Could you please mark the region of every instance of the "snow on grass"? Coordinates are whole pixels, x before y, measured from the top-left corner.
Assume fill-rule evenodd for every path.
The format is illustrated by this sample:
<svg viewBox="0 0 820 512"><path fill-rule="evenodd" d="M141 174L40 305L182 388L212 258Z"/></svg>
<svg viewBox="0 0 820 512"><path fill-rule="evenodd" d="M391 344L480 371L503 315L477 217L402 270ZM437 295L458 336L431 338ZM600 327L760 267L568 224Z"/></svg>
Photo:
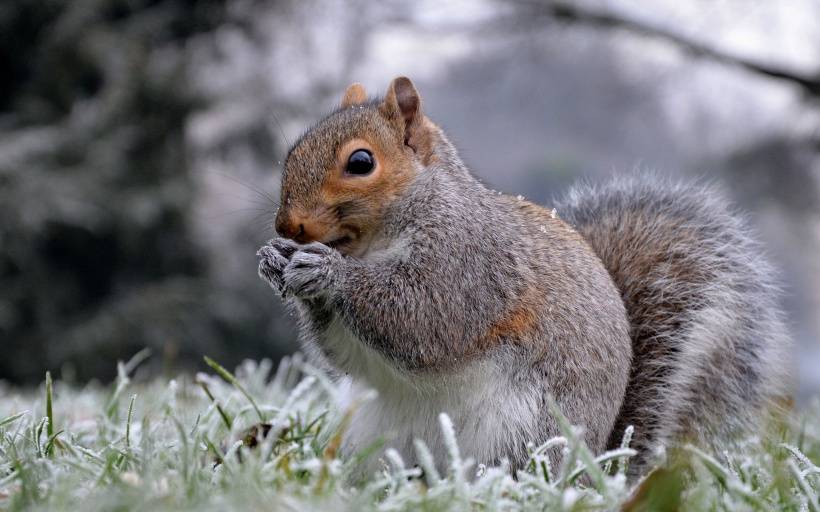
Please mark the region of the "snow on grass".
<svg viewBox="0 0 820 512"><path fill-rule="evenodd" d="M583 510L650 510L676 507L687 510L805 510L819 512L820 466L820 406L815 406L721 454L686 445L669 452L665 462L640 483L627 483L625 468L634 451L629 448L630 430L620 448L596 457L582 442L579 428L569 424L553 405L563 435L531 448L529 464L513 476L508 468L477 465L458 449L458 432L445 414L438 418L447 445L446 460L436 461L423 441L415 444L420 467L410 467L395 450L384 451L382 470L364 482L352 484L349 477L359 460L380 451L379 443L350 458L341 458L338 449L350 412L337 405L343 402L331 380L297 356L285 359L274 373L269 361L244 363L234 374L209 359L207 363L217 375L204 374L167 381L132 383L129 377L145 355L141 354L129 363L118 365L118 379L109 387L90 385L82 389L51 381L50 374L40 390L18 391L0 386L0 510L219 510L242 509L287 510ZM561 467L551 467L547 453L557 449L564 453Z"/></svg>

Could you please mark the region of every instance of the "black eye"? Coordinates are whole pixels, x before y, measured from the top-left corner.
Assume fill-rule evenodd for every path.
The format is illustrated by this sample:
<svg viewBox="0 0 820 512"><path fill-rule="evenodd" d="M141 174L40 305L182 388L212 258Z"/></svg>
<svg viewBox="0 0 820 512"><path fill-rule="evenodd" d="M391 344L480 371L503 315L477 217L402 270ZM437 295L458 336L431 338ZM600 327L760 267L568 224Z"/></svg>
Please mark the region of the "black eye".
<svg viewBox="0 0 820 512"><path fill-rule="evenodd" d="M346 169L347 174L358 175L367 175L374 169L375 163L373 156L368 150L358 150L350 155Z"/></svg>

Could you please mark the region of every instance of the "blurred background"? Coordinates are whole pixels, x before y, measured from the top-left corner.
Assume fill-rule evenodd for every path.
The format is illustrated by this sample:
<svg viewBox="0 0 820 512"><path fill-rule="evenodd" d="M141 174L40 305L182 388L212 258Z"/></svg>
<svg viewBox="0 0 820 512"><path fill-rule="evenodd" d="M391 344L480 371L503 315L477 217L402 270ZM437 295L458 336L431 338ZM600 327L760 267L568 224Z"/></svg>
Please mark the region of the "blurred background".
<svg viewBox="0 0 820 512"><path fill-rule="evenodd" d="M412 76L423 96L425 113L445 127L474 171L491 186L547 204L577 178L599 180L640 167L678 176L699 176L720 182L749 214L782 274L784 301L797 343L797 372L802 399L820 389L820 1L755 2L746 0L566 1L387 2L263 0L2 0L0 10L0 379L21 384L39 382L47 368L68 380L111 379L117 362L148 346L154 352L147 370L155 375L199 368L204 353L231 367L243 358L276 358L295 350L295 322L284 316L277 297L257 278L255 250L271 236L279 174L289 142L337 104L346 85L357 80L379 95L396 74Z"/></svg>

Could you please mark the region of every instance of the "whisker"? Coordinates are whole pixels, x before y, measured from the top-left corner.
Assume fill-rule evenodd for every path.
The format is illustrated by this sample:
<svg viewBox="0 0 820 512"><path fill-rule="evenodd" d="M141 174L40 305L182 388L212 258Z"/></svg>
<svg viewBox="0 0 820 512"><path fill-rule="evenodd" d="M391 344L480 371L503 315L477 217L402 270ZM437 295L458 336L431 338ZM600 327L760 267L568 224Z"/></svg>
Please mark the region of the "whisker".
<svg viewBox="0 0 820 512"><path fill-rule="evenodd" d="M266 240L275 236L277 236L274 228L272 223L267 221L264 219L258 219L255 221L251 221L246 225L250 228L249 231L255 235L263 239L262 241Z"/></svg>
<svg viewBox="0 0 820 512"><path fill-rule="evenodd" d="M284 141L287 145L287 147L291 147L291 143L286 136L282 125L278 117L274 111L271 111L271 114L278 127Z"/></svg>
<svg viewBox="0 0 820 512"><path fill-rule="evenodd" d="M234 182L244 187L258 195L267 202L274 204L278 207L278 201L270 195L265 192L260 190L251 184L244 181L233 175L214 170L205 171L213 173L229 179Z"/></svg>
<svg viewBox="0 0 820 512"><path fill-rule="evenodd" d="M244 213L257 212L254 218L264 216L270 218L275 217L275 211L264 208L240 208L238 209L217 213L212 215L204 215L200 218L207 220L213 220Z"/></svg>
<svg viewBox="0 0 820 512"><path fill-rule="evenodd" d="M257 199L253 198L246 197L234 194L227 194L226 192L225 197L229 197L240 200L259 207L270 208L275 210L279 205L271 203L267 201L261 201Z"/></svg>

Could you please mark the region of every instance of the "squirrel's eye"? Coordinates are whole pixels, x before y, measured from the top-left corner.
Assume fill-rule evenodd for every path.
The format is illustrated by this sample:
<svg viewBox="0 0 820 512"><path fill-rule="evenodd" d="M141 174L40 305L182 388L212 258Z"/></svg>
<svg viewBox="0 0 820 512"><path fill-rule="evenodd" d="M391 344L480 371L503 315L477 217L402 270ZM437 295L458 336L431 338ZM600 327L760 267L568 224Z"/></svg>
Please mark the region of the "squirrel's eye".
<svg viewBox="0 0 820 512"><path fill-rule="evenodd" d="M349 158L346 168L346 173L354 175L366 175L373 171L374 165L374 159L371 153L366 150L358 150L353 152Z"/></svg>

